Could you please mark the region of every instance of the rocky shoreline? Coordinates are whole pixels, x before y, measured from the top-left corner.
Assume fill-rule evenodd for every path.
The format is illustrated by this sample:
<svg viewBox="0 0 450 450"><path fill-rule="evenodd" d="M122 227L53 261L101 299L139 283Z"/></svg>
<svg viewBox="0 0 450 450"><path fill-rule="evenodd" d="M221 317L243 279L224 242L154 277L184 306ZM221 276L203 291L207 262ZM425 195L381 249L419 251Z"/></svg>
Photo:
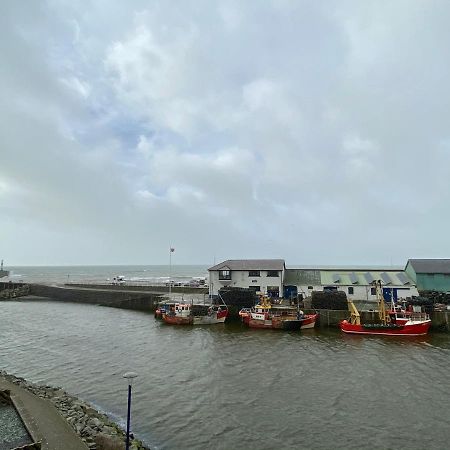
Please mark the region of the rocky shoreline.
<svg viewBox="0 0 450 450"><path fill-rule="evenodd" d="M23 378L12 375L0 369L0 376L9 381L41 398L49 400L55 407L61 415L91 450L118 450L124 448L126 434L119 426L112 421L104 414L99 412L89 404L68 393L61 388L47 385L40 385L27 381ZM151 450L140 441L136 439L132 439L130 446L130 450Z"/></svg>

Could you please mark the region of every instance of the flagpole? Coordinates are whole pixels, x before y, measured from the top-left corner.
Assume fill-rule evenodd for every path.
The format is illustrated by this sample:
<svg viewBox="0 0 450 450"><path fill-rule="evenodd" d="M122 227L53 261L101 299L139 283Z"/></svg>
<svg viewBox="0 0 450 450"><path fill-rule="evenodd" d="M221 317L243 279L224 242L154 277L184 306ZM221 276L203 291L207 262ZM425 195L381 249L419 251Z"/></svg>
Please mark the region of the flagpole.
<svg viewBox="0 0 450 450"><path fill-rule="evenodd" d="M170 244L169 251L169 299L170 301L171 289L171 259L172 251L172 247Z"/></svg>

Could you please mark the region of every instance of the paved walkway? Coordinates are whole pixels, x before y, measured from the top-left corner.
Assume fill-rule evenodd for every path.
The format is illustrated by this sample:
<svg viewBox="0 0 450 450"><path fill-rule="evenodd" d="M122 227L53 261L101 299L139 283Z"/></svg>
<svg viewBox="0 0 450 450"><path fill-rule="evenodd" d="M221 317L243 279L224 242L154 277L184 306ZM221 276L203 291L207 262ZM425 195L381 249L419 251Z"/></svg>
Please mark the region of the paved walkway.
<svg viewBox="0 0 450 450"><path fill-rule="evenodd" d="M11 391L11 397L28 430L34 441L42 441L42 450L85 450L88 448L81 439L70 426L49 400L40 398L27 390L8 381L0 376L0 389L7 389Z"/></svg>

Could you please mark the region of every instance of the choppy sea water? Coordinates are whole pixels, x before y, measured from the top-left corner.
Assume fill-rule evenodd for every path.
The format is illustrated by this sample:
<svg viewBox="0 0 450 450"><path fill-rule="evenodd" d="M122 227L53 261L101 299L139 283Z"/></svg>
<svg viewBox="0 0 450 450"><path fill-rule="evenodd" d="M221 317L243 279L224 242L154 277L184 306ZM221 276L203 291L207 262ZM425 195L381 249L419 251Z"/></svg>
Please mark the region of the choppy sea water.
<svg viewBox="0 0 450 450"><path fill-rule="evenodd" d="M60 386L97 406L122 423L126 420L127 388L121 374L132 369L139 374L133 388L132 413L132 431L155 449L403 449L447 449L450 441L448 372L450 356L450 335L438 334L417 338L394 338L346 336L337 331L306 330L301 333L245 329L238 323L201 327L174 327L156 321L152 314L96 306L45 301L0 302L2 322L0 329L0 368L35 382Z"/></svg>
<svg viewBox="0 0 450 450"><path fill-rule="evenodd" d="M114 277L121 276L131 284L159 284L168 282L169 277L175 282L187 282L195 278L207 278L207 266L199 265L154 265L144 266L128 265L118 266L38 266L4 267L10 271L10 277L2 278L1 281L19 281L27 283L37 283L56 284L81 282L86 283L101 283L112 281Z"/></svg>

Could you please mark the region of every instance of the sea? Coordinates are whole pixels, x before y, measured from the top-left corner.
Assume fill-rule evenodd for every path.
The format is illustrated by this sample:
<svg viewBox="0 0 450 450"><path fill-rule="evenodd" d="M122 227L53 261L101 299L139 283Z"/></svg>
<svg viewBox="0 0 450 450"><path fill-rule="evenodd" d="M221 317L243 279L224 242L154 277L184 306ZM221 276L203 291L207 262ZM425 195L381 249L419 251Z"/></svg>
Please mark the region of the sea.
<svg viewBox="0 0 450 450"><path fill-rule="evenodd" d="M192 280L206 280L208 276L208 265L127 265L81 266L19 266L5 267L5 269L10 271L9 277L2 278L1 281L8 281L30 283L61 284L68 283L89 283L93 284L100 283L111 282L114 278L121 277L129 284L138 285L155 285L168 283L169 278L175 283L187 283Z"/></svg>

